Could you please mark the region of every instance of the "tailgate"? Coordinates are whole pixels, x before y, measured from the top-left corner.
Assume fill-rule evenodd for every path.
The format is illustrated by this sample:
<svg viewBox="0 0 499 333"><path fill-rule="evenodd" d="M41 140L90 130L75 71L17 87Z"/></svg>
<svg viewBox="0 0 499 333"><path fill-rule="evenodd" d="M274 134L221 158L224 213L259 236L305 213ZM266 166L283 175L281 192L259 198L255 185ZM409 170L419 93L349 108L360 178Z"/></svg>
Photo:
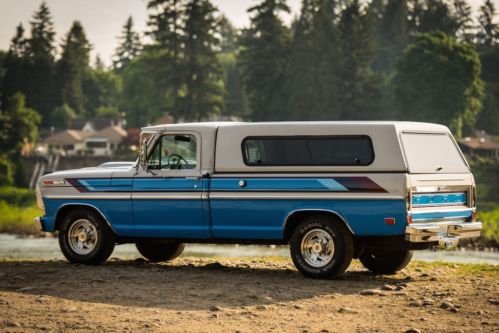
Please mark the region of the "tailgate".
<svg viewBox="0 0 499 333"><path fill-rule="evenodd" d="M472 220L475 209L475 190L473 178L469 172L465 174L431 174L409 175L409 214L412 219L412 223L432 223L445 222L450 220L454 221L467 222Z"/></svg>

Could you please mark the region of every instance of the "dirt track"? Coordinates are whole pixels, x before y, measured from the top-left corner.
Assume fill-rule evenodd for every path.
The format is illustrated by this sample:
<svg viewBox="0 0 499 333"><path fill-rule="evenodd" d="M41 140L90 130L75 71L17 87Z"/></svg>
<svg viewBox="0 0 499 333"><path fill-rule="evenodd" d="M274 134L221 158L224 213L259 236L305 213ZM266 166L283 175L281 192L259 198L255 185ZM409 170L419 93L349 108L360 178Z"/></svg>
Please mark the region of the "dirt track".
<svg viewBox="0 0 499 333"><path fill-rule="evenodd" d="M150 264L141 260L131 261L113 260L104 265L96 267L69 264L63 261L0 261L0 331L15 332L42 331L171 332L195 331L208 332L404 332L412 328L425 332L499 332L499 270L491 266L441 266L419 263L413 263L399 274L392 276L372 276L357 263L353 264L341 280L313 280L302 277L287 260L224 260L181 258L169 264Z"/></svg>

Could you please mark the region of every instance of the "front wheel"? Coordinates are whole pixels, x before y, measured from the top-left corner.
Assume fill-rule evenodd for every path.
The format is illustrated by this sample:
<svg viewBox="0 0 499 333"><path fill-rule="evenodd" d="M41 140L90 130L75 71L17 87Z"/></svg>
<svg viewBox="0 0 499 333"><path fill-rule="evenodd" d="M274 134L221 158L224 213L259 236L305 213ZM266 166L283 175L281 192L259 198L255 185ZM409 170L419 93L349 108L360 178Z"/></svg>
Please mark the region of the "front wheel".
<svg viewBox="0 0 499 333"><path fill-rule="evenodd" d="M174 259L181 255L186 245L179 243L169 242L157 240L145 240L136 243L136 246L140 254L147 259L152 262L160 262L169 261Z"/></svg>
<svg viewBox="0 0 499 333"><path fill-rule="evenodd" d="M116 240L113 232L98 214L91 210L87 209L76 209L65 216L59 231L59 244L62 252L67 259L72 263L92 264L93 265L99 264L107 260L114 250Z"/></svg>
<svg viewBox="0 0 499 333"><path fill-rule="evenodd" d="M354 246L351 234L341 222L320 216L308 218L298 225L294 231L290 240L290 250L292 259L297 269L303 274L308 277L315 278L335 278L342 274L348 267L352 259Z"/></svg>
<svg viewBox="0 0 499 333"><path fill-rule="evenodd" d="M364 267L376 274L393 274L407 266L412 258L413 251L407 250L393 250L387 249L365 248L359 258Z"/></svg>

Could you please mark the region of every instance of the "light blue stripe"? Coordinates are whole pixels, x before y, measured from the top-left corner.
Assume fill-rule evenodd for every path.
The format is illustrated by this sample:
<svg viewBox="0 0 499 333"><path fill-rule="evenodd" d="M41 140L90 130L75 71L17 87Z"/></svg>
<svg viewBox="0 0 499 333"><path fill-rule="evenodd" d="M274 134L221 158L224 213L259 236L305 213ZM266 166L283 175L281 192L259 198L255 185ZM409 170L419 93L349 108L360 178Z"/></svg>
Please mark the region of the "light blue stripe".
<svg viewBox="0 0 499 333"><path fill-rule="evenodd" d="M318 179L318 181L326 187L331 190L338 191L347 191L349 190L336 181L332 179Z"/></svg>

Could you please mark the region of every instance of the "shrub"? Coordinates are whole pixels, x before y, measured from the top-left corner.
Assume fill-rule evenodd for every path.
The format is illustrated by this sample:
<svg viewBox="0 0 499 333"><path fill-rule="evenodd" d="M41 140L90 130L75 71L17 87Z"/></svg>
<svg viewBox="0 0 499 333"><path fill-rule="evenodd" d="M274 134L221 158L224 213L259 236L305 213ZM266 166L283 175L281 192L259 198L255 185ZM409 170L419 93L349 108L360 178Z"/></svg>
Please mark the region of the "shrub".
<svg viewBox="0 0 499 333"><path fill-rule="evenodd" d="M36 196L35 191L23 188L19 188L7 186L3 187L0 187L0 200L8 204L18 206L24 207L34 205L36 201Z"/></svg>
<svg viewBox="0 0 499 333"><path fill-rule="evenodd" d="M0 232L6 233L23 234L36 234L40 233L33 221L35 217L40 215L39 211L35 205L25 207L21 207L10 205L4 201L0 201Z"/></svg>

